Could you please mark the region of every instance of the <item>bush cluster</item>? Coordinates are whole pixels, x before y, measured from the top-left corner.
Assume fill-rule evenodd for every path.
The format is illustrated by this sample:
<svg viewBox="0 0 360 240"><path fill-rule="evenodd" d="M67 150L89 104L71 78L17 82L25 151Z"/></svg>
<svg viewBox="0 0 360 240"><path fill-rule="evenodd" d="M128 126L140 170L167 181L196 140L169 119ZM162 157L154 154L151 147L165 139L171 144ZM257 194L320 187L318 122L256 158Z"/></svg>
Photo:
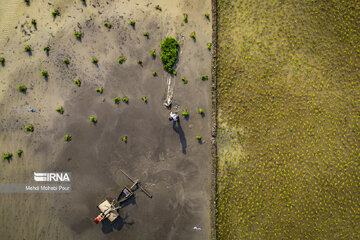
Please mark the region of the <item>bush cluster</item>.
<svg viewBox="0 0 360 240"><path fill-rule="evenodd" d="M164 65L164 70L170 73L174 74L176 72L172 69L175 64L178 58L178 52L179 44L174 37L166 37L160 45L161 49L161 57L160 57Z"/></svg>

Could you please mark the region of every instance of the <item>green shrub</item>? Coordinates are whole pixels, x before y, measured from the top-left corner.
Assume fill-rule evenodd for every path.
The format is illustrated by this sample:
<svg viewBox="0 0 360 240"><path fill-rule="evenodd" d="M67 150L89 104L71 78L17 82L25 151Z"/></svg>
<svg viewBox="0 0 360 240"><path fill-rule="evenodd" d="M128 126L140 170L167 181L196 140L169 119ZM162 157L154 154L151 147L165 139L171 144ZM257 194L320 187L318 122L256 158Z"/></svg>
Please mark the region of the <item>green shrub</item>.
<svg viewBox="0 0 360 240"><path fill-rule="evenodd" d="M161 57L160 57L164 65L164 70L168 72L173 74L174 72L174 70L172 69L176 62L178 58L178 50L179 44L174 37L166 37L160 45L161 49Z"/></svg>
<svg viewBox="0 0 360 240"><path fill-rule="evenodd" d="M144 32L146 33L142 34L148 38L149 37L149 33L148 32Z"/></svg>
<svg viewBox="0 0 360 240"><path fill-rule="evenodd" d="M35 19L32 19L31 22L32 25L33 23L34 27L37 23Z"/></svg>
<svg viewBox="0 0 360 240"><path fill-rule="evenodd" d="M162 8L158 5L156 6L155 7L156 10L162 11Z"/></svg>
<svg viewBox="0 0 360 240"><path fill-rule="evenodd" d="M97 119L91 116L90 119L91 122L96 123L97 123Z"/></svg>
<svg viewBox="0 0 360 240"><path fill-rule="evenodd" d="M109 29L113 26L109 23L105 22L104 25L106 27Z"/></svg>
<svg viewBox="0 0 360 240"><path fill-rule="evenodd" d="M189 116L189 112L185 109L182 113L182 115L186 117L187 116Z"/></svg>
<svg viewBox="0 0 360 240"><path fill-rule="evenodd" d="M67 134L65 136L65 141L69 142L70 140L71 142L72 136L68 134Z"/></svg>
<svg viewBox="0 0 360 240"><path fill-rule="evenodd" d="M194 32L189 36L195 40L196 38L195 32Z"/></svg>
<svg viewBox="0 0 360 240"><path fill-rule="evenodd" d="M91 59L92 63L98 63L98 59L94 58Z"/></svg>
<svg viewBox="0 0 360 240"><path fill-rule="evenodd" d="M138 60L137 63L140 65L143 63L142 60Z"/></svg>
<svg viewBox="0 0 360 240"><path fill-rule="evenodd" d="M124 57L120 57L118 61L120 63L118 64L123 64L126 60Z"/></svg>
<svg viewBox="0 0 360 240"><path fill-rule="evenodd" d="M127 136L123 136L122 139L123 142L127 143Z"/></svg>
<svg viewBox="0 0 360 240"><path fill-rule="evenodd" d="M202 75L201 78L201 80L208 80L208 76L206 75Z"/></svg>
<svg viewBox="0 0 360 240"><path fill-rule="evenodd" d="M208 50L212 50L211 49L212 44L210 43L208 43L207 46Z"/></svg>
<svg viewBox="0 0 360 240"><path fill-rule="evenodd" d="M64 112L63 107L60 107L55 109L58 113L63 114Z"/></svg>
<svg viewBox="0 0 360 240"><path fill-rule="evenodd" d="M51 12L52 16L55 17L61 14L59 12L58 10L55 10Z"/></svg>
<svg viewBox="0 0 360 240"><path fill-rule="evenodd" d="M210 18L210 14L206 13L204 16L209 20Z"/></svg>
<svg viewBox="0 0 360 240"><path fill-rule="evenodd" d="M120 98L117 97L115 98L114 99L115 104L119 104L120 102Z"/></svg>
<svg viewBox="0 0 360 240"><path fill-rule="evenodd" d="M181 79L185 85L186 84L188 83L188 80L184 78L181 78Z"/></svg>
<svg viewBox="0 0 360 240"><path fill-rule="evenodd" d="M146 97L142 97L142 99L146 104L147 102L147 98Z"/></svg>
<svg viewBox="0 0 360 240"><path fill-rule="evenodd" d="M34 127L31 125L27 125L26 127L25 125L25 130L29 132L33 132L34 131Z"/></svg>
<svg viewBox="0 0 360 240"><path fill-rule="evenodd" d="M204 110L200 108L199 110L199 114L203 115L204 114Z"/></svg>
<svg viewBox="0 0 360 240"><path fill-rule="evenodd" d="M135 27L135 21L131 20L130 23L131 26Z"/></svg>
<svg viewBox="0 0 360 240"><path fill-rule="evenodd" d="M196 139L199 141L201 141L202 137L200 136L196 136Z"/></svg>
<svg viewBox="0 0 360 240"><path fill-rule="evenodd" d="M187 23L188 23L188 15L186 14L184 14L184 22Z"/></svg>
<svg viewBox="0 0 360 240"><path fill-rule="evenodd" d="M80 32L75 32L74 35L77 39L81 39L82 37L82 33Z"/></svg>
<svg viewBox="0 0 360 240"><path fill-rule="evenodd" d="M153 50L151 51L151 55L154 59L156 57L156 53L155 50Z"/></svg>
<svg viewBox="0 0 360 240"><path fill-rule="evenodd" d="M128 101L129 101L127 97L125 97L122 99L124 103L128 103Z"/></svg>
<svg viewBox="0 0 360 240"><path fill-rule="evenodd" d="M154 77L157 76L157 72L153 72L153 75Z"/></svg>
<svg viewBox="0 0 360 240"><path fill-rule="evenodd" d="M97 88L96 91L97 92L101 94L103 93L103 88Z"/></svg>
<svg viewBox="0 0 360 240"><path fill-rule="evenodd" d="M6 153L3 155L3 159L6 160L10 160L11 159L13 155L10 153Z"/></svg>
<svg viewBox="0 0 360 240"><path fill-rule="evenodd" d="M25 46L24 49L26 52L30 52L32 50L30 46Z"/></svg>
<svg viewBox="0 0 360 240"><path fill-rule="evenodd" d="M22 156L23 150L19 149L17 152L17 156L20 157Z"/></svg>
<svg viewBox="0 0 360 240"><path fill-rule="evenodd" d="M70 63L69 59L66 58L62 61L66 64L69 64Z"/></svg>
<svg viewBox="0 0 360 240"><path fill-rule="evenodd" d="M46 78L47 76L48 78L48 72L46 71L41 71L41 75Z"/></svg>
<svg viewBox="0 0 360 240"><path fill-rule="evenodd" d="M42 49L47 52L50 51L50 47L47 46Z"/></svg>
<svg viewBox="0 0 360 240"><path fill-rule="evenodd" d="M26 87L22 85L18 85L18 88L20 92L26 92L27 91L27 87Z"/></svg>
<svg viewBox="0 0 360 240"><path fill-rule="evenodd" d="M1 57L0 60L1 65L2 64L5 63L5 58Z"/></svg>
<svg viewBox="0 0 360 240"><path fill-rule="evenodd" d="M78 79L77 78L74 82L74 84L76 84L79 88L81 85L81 81Z"/></svg>

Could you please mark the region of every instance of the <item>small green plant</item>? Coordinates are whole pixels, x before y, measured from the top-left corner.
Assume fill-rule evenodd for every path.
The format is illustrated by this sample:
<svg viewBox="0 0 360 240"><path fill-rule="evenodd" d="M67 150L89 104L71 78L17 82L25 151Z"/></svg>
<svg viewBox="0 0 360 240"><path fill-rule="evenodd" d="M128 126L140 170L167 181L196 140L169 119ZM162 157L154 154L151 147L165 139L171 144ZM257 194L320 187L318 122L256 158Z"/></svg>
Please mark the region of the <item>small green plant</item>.
<svg viewBox="0 0 360 240"><path fill-rule="evenodd" d="M43 49L45 52L49 52L50 51L50 47L48 46L44 47Z"/></svg>
<svg viewBox="0 0 360 240"><path fill-rule="evenodd" d="M41 71L41 75L46 78L48 77L48 72L46 71Z"/></svg>
<svg viewBox="0 0 360 240"><path fill-rule="evenodd" d="M25 46L24 49L26 52L30 52L32 50L30 46Z"/></svg>
<svg viewBox="0 0 360 240"><path fill-rule="evenodd" d="M151 55L154 59L156 57L156 53L155 50L153 50L151 51Z"/></svg>
<svg viewBox="0 0 360 240"><path fill-rule="evenodd" d="M96 123L97 123L97 119L91 116L90 119L91 122Z"/></svg>
<svg viewBox="0 0 360 240"><path fill-rule="evenodd" d="M182 113L182 115L186 117L189 116L189 112L185 109Z"/></svg>
<svg viewBox="0 0 360 240"><path fill-rule="evenodd" d="M153 75L154 77L157 76L157 72L153 72Z"/></svg>
<svg viewBox="0 0 360 240"><path fill-rule="evenodd" d="M125 103L128 104L129 101L127 97L125 97L121 100Z"/></svg>
<svg viewBox="0 0 360 240"><path fill-rule="evenodd" d="M35 27L37 23L35 19L32 19L31 21L31 25L32 23Z"/></svg>
<svg viewBox="0 0 360 240"><path fill-rule="evenodd" d="M192 38L195 40L196 40L196 36L194 31L190 36Z"/></svg>
<svg viewBox="0 0 360 240"><path fill-rule="evenodd" d="M211 50L211 48L212 44L210 43L207 44L207 49L210 50Z"/></svg>
<svg viewBox="0 0 360 240"><path fill-rule="evenodd" d="M96 91L97 92L101 94L103 93L103 88L97 88Z"/></svg>
<svg viewBox="0 0 360 240"><path fill-rule="evenodd" d="M31 125L26 125L25 128L25 130L29 132L33 132L34 131L34 127Z"/></svg>
<svg viewBox="0 0 360 240"><path fill-rule="evenodd" d="M72 136L68 134L67 134L65 136L65 141L69 142L70 140L71 142Z"/></svg>
<svg viewBox="0 0 360 240"><path fill-rule="evenodd" d="M142 99L146 104L147 102L147 98L146 97L142 97Z"/></svg>
<svg viewBox="0 0 360 240"><path fill-rule="evenodd" d="M0 60L1 65L2 64L5 63L5 58L1 57Z"/></svg>
<svg viewBox="0 0 360 240"><path fill-rule="evenodd" d="M135 21L131 20L130 23L131 26L134 27L135 27Z"/></svg>
<svg viewBox="0 0 360 240"><path fill-rule="evenodd" d="M146 31L143 35L148 38L149 38L149 33L147 32Z"/></svg>
<svg viewBox="0 0 360 240"><path fill-rule="evenodd" d="M3 159L6 160L10 160L11 159L13 155L10 153L6 153L3 155Z"/></svg>
<svg viewBox="0 0 360 240"><path fill-rule="evenodd" d="M94 58L91 59L92 63L96 63L94 64L98 63L98 59Z"/></svg>
<svg viewBox="0 0 360 240"><path fill-rule="evenodd" d="M199 110L199 114L203 115L204 114L204 110L200 108Z"/></svg>
<svg viewBox="0 0 360 240"><path fill-rule="evenodd" d="M188 23L188 15L186 14L184 14L184 22L187 23Z"/></svg>
<svg viewBox="0 0 360 240"><path fill-rule="evenodd" d="M75 32L74 35L77 39L81 39L82 37L82 33L80 32Z"/></svg>
<svg viewBox="0 0 360 240"><path fill-rule="evenodd" d="M181 79L185 85L186 84L188 83L188 80L184 78L181 78Z"/></svg>
<svg viewBox="0 0 360 240"><path fill-rule="evenodd" d="M137 63L140 65L143 63L142 60L138 60Z"/></svg>
<svg viewBox="0 0 360 240"><path fill-rule="evenodd" d="M123 64L126 60L124 57L120 57L118 61L120 63L118 64Z"/></svg>
<svg viewBox="0 0 360 240"><path fill-rule="evenodd" d="M64 112L63 107L60 107L55 109L58 113L63 114Z"/></svg>
<svg viewBox="0 0 360 240"><path fill-rule="evenodd" d="M120 98L117 97L115 98L114 99L115 104L119 104L120 102Z"/></svg>
<svg viewBox="0 0 360 240"><path fill-rule="evenodd" d="M210 18L210 14L206 13L204 16L209 20Z"/></svg>
<svg viewBox="0 0 360 240"><path fill-rule="evenodd" d="M66 58L62 61L66 64L69 64L70 63L69 59Z"/></svg>
<svg viewBox="0 0 360 240"><path fill-rule="evenodd" d="M23 150L19 149L17 152L17 156L20 157L22 156Z"/></svg>
<svg viewBox="0 0 360 240"><path fill-rule="evenodd" d="M157 10L162 11L162 8L158 5L156 5L155 8Z"/></svg>
<svg viewBox="0 0 360 240"><path fill-rule="evenodd" d="M77 78L74 82L74 84L76 84L79 88L81 85L81 81L78 79Z"/></svg>
<svg viewBox="0 0 360 240"><path fill-rule="evenodd" d="M199 141L203 140L202 139L202 137L200 136L196 136L196 139Z"/></svg>
<svg viewBox="0 0 360 240"><path fill-rule="evenodd" d="M127 143L127 136L123 136L122 139L123 142Z"/></svg>
<svg viewBox="0 0 360 240"><path fill-rule="evenodd" d="M164 65L164 70L172 74L174 74L173 66L174 66L178 58L178 50L179 44L174 37L166 37L160 45L161 49L161 57L160 57Z"/></svg>
<svg viewBox="0 0 360 240"><path fill-rule="evenodd" d="M109 29L113 26L109 23L105 22L104 25L106 27Z"/></svg>
<svg viewBox="0 0 360 240"><path fill-rule="evenodd" d="M201 78L201 80L208 80L208 76L206 75L202 75Z"/></svg>
<svg viewBox="0 0 360 240"><path fill-rule="evenodd" d="M25 93L27 91L27 87L26 87L22 85L18 85L18 87L19 91Z"/></svg>
<svg viewBox="0 0 360 240"><path fill-rule="evenodd" d="M60 15L59 11L57 10L55 10L51 12L52 16L55 17Z"/></svg>

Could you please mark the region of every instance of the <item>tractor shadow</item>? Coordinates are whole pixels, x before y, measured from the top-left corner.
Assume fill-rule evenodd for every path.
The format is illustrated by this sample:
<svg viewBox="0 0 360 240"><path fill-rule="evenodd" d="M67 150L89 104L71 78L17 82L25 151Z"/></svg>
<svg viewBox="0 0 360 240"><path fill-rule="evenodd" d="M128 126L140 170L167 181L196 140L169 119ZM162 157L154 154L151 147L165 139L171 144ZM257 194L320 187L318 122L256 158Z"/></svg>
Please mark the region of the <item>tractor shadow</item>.
<svg viewBox="0 0 360 240"><path fill-rule="evenodd" d="M101 221L102 227L102 231L104 234L108 234L114 231L115 230L119 231L122 229L124 225L128 225L130 226L134 224L134 222L132 221L127 221L128 216L126 216L123 218L122 219L120 215L119 217L112 222L108 219L105 219Z"/></svg>
<svg viewBox="0 0 360 240"><path fill-rule="evenodd" d="M183 154L186 154L186 150L187 144L184 132L182 129L180 122L180 119L177 119L179 120L175 122L174 120L173 124L173 128L176 133L178 133L182 147L182 150Z"/></svg>

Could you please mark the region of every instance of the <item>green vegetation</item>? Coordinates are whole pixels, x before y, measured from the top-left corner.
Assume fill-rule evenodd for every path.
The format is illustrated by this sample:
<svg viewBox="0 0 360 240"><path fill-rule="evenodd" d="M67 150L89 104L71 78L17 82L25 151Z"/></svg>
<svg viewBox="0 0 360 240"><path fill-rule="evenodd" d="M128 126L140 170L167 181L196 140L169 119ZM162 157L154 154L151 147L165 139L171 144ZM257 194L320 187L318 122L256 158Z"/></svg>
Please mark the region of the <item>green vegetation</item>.
<svg viewBox="0 0 360 240"><path fill-rule="evenodd" d="M19 149L17 152L17 156L20 157L22 156L23 150Z"/></svg>
<svg viewBox="0 0 360 240"><path fill-rule="evenodd" d="M137 62L139 65L143 65L141 64L143 63L142 60L138 60Z"/></svg>
<svg viewBox="0 0 360 240"><path fill-rule="evenodd" d="M202 139L202 137L200 136L196 136L196 139L199 141L203 140Z"/></svg>
<svg viewBox="0 0 360 240"><path fill-rule="evenodd" d="M161 49L161 57L160 57L164 65L164 70L172 74L174 74L173 66L174 66L178 58L178 52L179 44L174 37L166 37L160 45Z"/></svg>
<svg viewBox="0 0 360 240"><path fill-rule="evenodd" d="M201 78L201 80L205 81L203 80L208 80L208 76L206 75L202 75Z"/></svg>
<svg viewBox="0 0 360 240"><path fill-rule="evenodd" d="M31 125L26 125L25 128L25 130L29 132L33 132L34 131L34 127Z"/></svg>
<svg viewBox="0 0 360 240"><path fill-rule="evenodd" d="M18 85L17 88L18 86L19 91L25 93L27 91L27 87L22 85Z"/></svg>
<svg viewBox="0 0 360 240"><path fill-rule="evenodd" d="M91 116L90 119L91 122L96 123L97 123L97 119Z"/></svg>
<svg viewBox="0 0 360 240"><path fill-rule="evenodd" d="M6 160L10 160L11 159L13 155L10 153L6 153L3 155L3 159Z"/></svg>
<svg viewBox="0 0 360 240"><path fill-rule="evenodd" d="M82 37L82 33L80 32L75 32L74 35L77 39L81 39Z"/></svg>
<svg viewBox="0 0 360 240"><path fill-rule="evenodd" d="M188 23L188 15L186 14L184 14L184 22L187 23Z"/></svg>
<svg viewBox="0 0 360 240"><path fill-rule="evenodd" d="M66 134L65 137L65 141L69 142L70 141L72 140L72 136L68 134Z"/></svg>
<svg viewBox="0 0 360 240"><path fill-rule="evenodd" d="M189 112L185 109L182 113L182 115L186 117L189 116Z"/></svg>
<svg viewBox="0 0 360 240"><path fill-rule="evenodd" d="M154 72L153 73L154 78L156 75L157 77L157 72L156 71Z"/></svg>
<svg viewBox="0 0 360 240"><path fill-rule="evenodd" d="M162 11L162 8L158 5L156 5L155 8L157 10Z"/></svg>
<svg viewBox="0 0 360 240"><path fill-rule="evenodd" d="M210 52L212 44L210 43L207 44L207 48Z"/></svg>
<svg viewBox="0 0 360 240"><path fill-rule="evenodd" d="M57 10L55 10L51 12L52 16L55 17L60 15L59 11Z"/></svg>
<svg viewBox="0 0 360 240"><path fill-rule="evenodd" d="M32 50L30 46L25 46L24 49L26 52L31 52L31 50Z"/></svg>
<svg viewBox="0 0 360 240"><path fill-rule="evenodd" d="M146 31L143 35L147 37L148 39L149 37L149 33L147 32Z"/></svg>
<svg viewBox="0 0 360 240"><path fill-rule="evenodd" d="M32 23L35 27L37 23L35 19L32 19L31 21L31 25Z"/></svg>
<svg viewBox="0 0 360 240"><path fill-rule="evenodd" d="M58 113L63 114L64 112L63 107L60 107L55 109Z"/></svg>
<svg viewBox="0 0 360 240"><path fill-rule="evenodd" d="M127 97L125 97L122 99L124 103L128 104L129 101Z"/></svg>
<svg viewBox="0 0 360 240"><path fill-rule="evenodd" d="M30 3L30 0L24 0L25 3L28 4Z"/></svg>
<svg viewBox="0 0 360 240"><path fill-rule="evenodd" d="M118 61L120 63L118 64L123 64L126 60L124 57L120 57Z"/></svg>
<svg viewBox="0 0 360 240"><path fill-rule="evenodd" d="M97 92L101 94L103 93L103 88L97 88L96 91Z"/></svg>
<svg viewBox="0 0 360 240"><path fill-rule="evenodd" d="M184 78L181 78L181 79L185 85L186 84L188 83L188 80Z"/></svg>
<svg viewBox="0 0 360 240"><path fill-rule="evenodd" d="M50 51L50 47L48 46L44 47L43 49L45 52L49 52Z"/></svg>
<svg viewBox="0 0 360 240"><path fill-rule="evenodd" d="M5 63L5 58L1 57L0 58L0 63L3 64Z"/></svg>
<svg viewBox="0 0 360 240"><path fill-rule="evenodd" d="M156 57L156 53L155 50L153 50L151 51L151 55L154 59Z"/></svg>
<svg viewBox="0 0 360 240"><path fill-rule="evenodd" d="M135 27L135 21L131 20L130 23L131 26L134 27Z"/></svg>
<svg viewBox="0 0 360 240"><path fill-rule="evenodd" d="M96 63L94 64L98 63L98 59L94 58L91 59L92 63Z"/></svg>
<svg viewBox="0 0 360 240"><path fill-rule="evenodd" d="M46 71L41 71L41 76L42 76L46 78L48 77L48 72Z"/></svg>
<svg viewBox="0 0 360 240"><path fill-rule="evenodd" d="M115 104L119 104L120 103L120 99L121 98L118 97L114 98L114 100Z"/></svg>
<svg viewBox="0 0 360 240"><path fill-rule="evenodd" d="M226 0L218 2L217 82L218 104L218 130L217 134L218 158L216 206L216 216L217 240L237 239L247 239L325 239L329 240L346 239L359 239L360 185L360 117L359 86L360 20L359 1L355 0L340 1L304 0L279 1L265 0Z"/></svg>
<svg viewBox="0 0 360 240"><path fill-rule="evenodd" d="M196 36L194 31L190 36L192 39L196 40Z"/></svg>
<svg viewBox="0 0 360 240"><path fill-rule="evenodd" d="M70 63L69 59L66 58L62 61L66 64L69 64Z"/></svg>
<svg viewBox="0 0 360 240"><path fill-rule="evenodd" d="M142 99L146 104L147 102L147 98L146 97L142 97Z"/></svg>
<svg viewBox="0 0 360 240"><path fill-rule="evenodd" d="M122 139L123 142L127 143L127 136L123 136Z"/></svg>
<svg viewBox="0 0 360 240"><path fill-rule="evenodd" d="M203 115L204 114L204 110L200 108L199 110L199 114Z"/></svg>
<svg viewBox="0 0 360 240"><path fill-rule="evenodd" d="M74 82L74 84L78 86L79 88L81 85L81 81L78 79L77 78Z"/></svg>
<svg viewBox="0 0 360 240"><path fill-rule="evenodd" d="M208 18L206 19L210 20L210 14L206 13L204 16L206 17L204 18Z"/></svg>
<svg viewBox="0 0 360 240"><path fill-rule="evenodd" d="M106 27L109 29L113 26L109 23L105 22L104 25Z"/></svg>

